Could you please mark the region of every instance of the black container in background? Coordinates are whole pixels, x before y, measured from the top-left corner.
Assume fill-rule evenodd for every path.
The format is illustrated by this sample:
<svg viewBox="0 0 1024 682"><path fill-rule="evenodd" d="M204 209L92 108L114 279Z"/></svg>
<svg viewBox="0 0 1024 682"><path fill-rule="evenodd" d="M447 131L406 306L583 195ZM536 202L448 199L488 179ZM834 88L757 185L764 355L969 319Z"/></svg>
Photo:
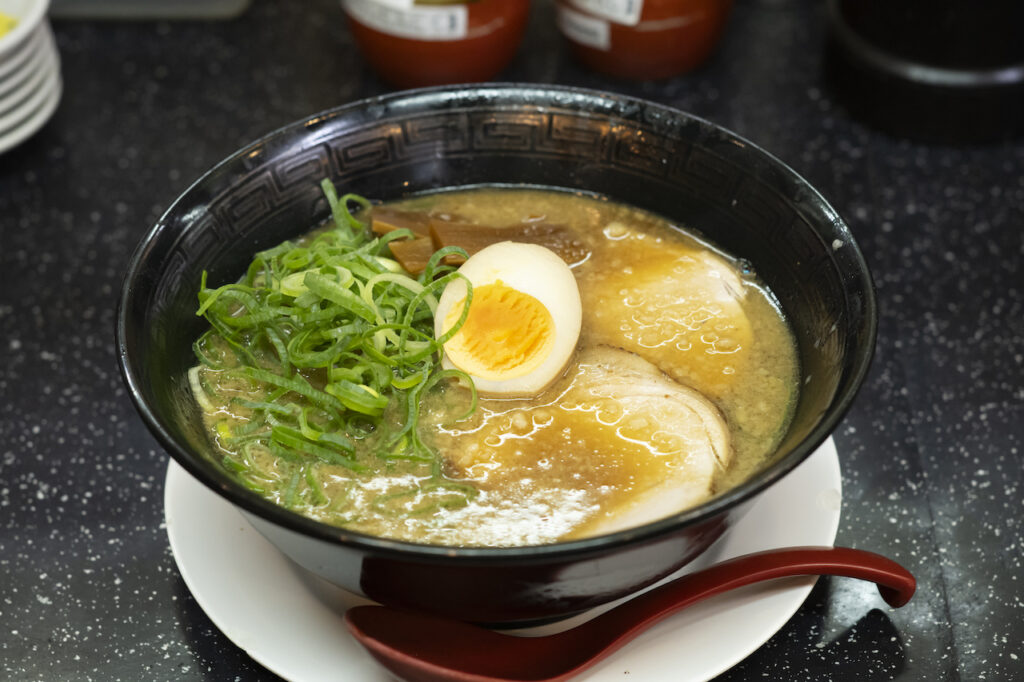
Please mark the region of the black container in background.
<svg viewBox="0 0 1024 682"><path fill-rule="evenodd" d="M1019 0L830 0L825 66L827 79L837 99L855 116L876 127L901 137L934 142L990 142L1017 137L1024 133L1024 3Z"/></svg>

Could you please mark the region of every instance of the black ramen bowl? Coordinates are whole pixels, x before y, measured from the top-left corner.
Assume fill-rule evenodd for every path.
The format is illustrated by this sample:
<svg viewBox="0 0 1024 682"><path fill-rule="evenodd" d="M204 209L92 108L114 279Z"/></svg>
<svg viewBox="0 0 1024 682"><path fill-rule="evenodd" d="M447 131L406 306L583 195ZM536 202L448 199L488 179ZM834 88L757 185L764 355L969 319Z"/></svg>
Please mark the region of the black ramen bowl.
<svg viewBox="0 0 1024 682"><path fill-rule="evenodd" d="M235 153L200 178L164 214L138 247L129 264L118 311L117 336L122 374L143 420L170 455L197 479L238 508L261 533L299 565L340 586L383 603L482 622L524 624L571 614L634 592L675 571L701 553L742 516L750 502L806 459L828 436L851 403L868 369L875 340L876 310L870 274L847 226L819 194L791 169L750 142L709 122L661 105L621 96L564 87L505 84L401 92L333 109L285 127ZM199 410L190 396L186 372L195 363L191 345L207 324L195 314L200 273L206 269L214 286L238 279L255 252L306 232L329 215L318 183L326 176L344 191L384 200L440 189L478 185L524 185L582 190L638 206L695 229L733 255L746 259L775 293L796 334L801 366L801 388L794 420L769 464L746 482L693 509L635 528L603 536L545 545L510 548L465 548L422 545L373 537L323 524L281 508L245 489L215 464Z"/></svg>

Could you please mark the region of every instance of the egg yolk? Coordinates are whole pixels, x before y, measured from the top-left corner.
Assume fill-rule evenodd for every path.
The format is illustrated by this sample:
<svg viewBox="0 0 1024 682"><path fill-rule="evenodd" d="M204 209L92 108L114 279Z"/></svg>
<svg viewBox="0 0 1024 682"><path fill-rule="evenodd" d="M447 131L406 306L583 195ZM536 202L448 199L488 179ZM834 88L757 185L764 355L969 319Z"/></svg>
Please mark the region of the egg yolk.
<svg viewBox="0 0 1024 682"><path fill-rule="evenodd" d="M452 338L445 343L445 351L452 363L470 375L491 380L509 379L527 374L541 364L551 351L555 336L554 320L546 307L535 297L512 288L499 281L474 288L470 309L464 324ZM457 322L465 303L463 299L452 307L445 321L449 329Z"/></svg>

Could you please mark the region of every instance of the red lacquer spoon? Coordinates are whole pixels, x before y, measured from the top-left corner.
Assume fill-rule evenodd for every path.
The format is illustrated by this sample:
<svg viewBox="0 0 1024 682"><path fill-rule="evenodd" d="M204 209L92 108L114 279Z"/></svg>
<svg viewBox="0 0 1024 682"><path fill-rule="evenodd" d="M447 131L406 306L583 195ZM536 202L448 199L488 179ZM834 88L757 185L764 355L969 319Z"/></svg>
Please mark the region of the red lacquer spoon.
<svg viewBox="0 0 1024 682"><path fill-rule="evenodd" d="M551 681L566 680L614 652L651 625L700 600L739 587L766 580L799 575L834 575L874 581L886 603L898 608L910 600L917 584L913 576L899 564L876 553L848 548L807 547L768 551L742 556L684 576L630 600L570 630L548 636L526 637L504 634L452 619L372 605L354 607L345 614L348 626L355 638L388 670L408 682L436 682Z"/></svg>

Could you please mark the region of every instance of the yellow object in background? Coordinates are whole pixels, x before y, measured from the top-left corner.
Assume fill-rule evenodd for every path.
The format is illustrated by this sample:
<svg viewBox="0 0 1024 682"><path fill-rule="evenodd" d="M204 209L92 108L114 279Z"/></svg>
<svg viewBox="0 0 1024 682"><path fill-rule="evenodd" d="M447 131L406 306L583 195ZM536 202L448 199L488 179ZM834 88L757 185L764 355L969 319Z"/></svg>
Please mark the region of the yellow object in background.
<svg viewBox="0 0 1024 682"><path fill-rule="evenodd" d="M18 22L15 18L0 12L0 37L1 37L11 31Z"/></svg>

